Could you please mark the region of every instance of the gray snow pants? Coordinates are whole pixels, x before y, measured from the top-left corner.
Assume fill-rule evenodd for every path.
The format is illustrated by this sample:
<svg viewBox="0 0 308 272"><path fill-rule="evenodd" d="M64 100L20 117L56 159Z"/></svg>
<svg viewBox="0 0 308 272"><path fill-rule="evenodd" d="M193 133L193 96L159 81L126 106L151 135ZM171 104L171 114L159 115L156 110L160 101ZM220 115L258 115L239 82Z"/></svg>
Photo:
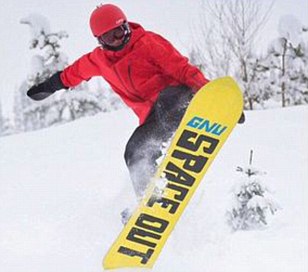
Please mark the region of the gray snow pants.
<svg viewBox="0 0 308 272"><path fill-rule="evenodd" d="M170 139L177 128L193 95L192 91L187 86L177 86L175 87L169 87L162 91L159 96L144 124L140 126L134 131L127 144L124 157L126 162L137 198L140 200L143 196L152 176L154 175L157 167L156 161L162 154L161 150L162 144Z"/></svg>

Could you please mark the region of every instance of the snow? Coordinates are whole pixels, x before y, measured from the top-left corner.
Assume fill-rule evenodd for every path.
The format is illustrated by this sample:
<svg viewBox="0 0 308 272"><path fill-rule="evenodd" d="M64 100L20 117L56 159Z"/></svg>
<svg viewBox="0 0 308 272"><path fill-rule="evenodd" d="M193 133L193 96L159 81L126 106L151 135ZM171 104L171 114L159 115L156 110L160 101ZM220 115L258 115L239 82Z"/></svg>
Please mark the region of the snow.
<svg viewBox="0 0 308 272"><path fill-rule="evenodd" d="M103 256L122 228L120 213L127 207L132 208L137 204L123 157L125 144L138 123L129 110L122 110L114 113L104 113L72 123L35 132L0 138L0 271L9 272L32 271L90 272L102 271L101 264ZM170 272L206 271L210 272L231 271L299 272L308 271L308 210L307 205L308 151L308 106L294 108L247 112L247 124L238 126L210 169L196 194L168 241L153 271ZM88 16L98 2L76 0L73 9L70 1L55 0L47 3L37 0L23 1L4 1L1 11L2 34L1 55L4 65L0 65L2 77L1 98L6 112L12 103L8 102L14 86L19 86L29 72L31 52L27 45L29 38L27 27L20 25L20 18L25 24L38 26L33 29L32 38L43 45L45 40L39 35L42 31L48 33L62 29L68 30L70 41L64 45L71 61L93 48L96 44L88 27ZM231 206L230 191L238 182L237 166L247 164L250 149L254 150L254 163L257 169L264 170L267 174L264 183L281 208L271 219L267 227L261 230L232 232L226 223L225 213ZM155 5L150 1L131 1L115 0L116 4L124 7L130 19L139 22L146 28L160 33L172 41L175 46L185 53L191 41L191 26L197 17L199 6L193 1L182 0L175 8L174 1L155 0ZM300 39L299 30L302 26L297 18L307 25L306 9L308 2L303 0L295 5L294 1L286 0L276 4L269 26L264 31L262 39L267 41L276 37L275 30L278 19L285 11L295 13L296 17L289 15L282 18L279 24L279 35L287 37L295 46L301 41L301 48L307 49L305 38ZM32 60L33 74L41 70L43 60L36 56ZM292 64L296 70L308 71L303 60L295 59ZM277 38L271 45L271 49L277 52L282 51L282 40ZM274 100L268 100L264 108L278 106ZM57 32L62 38L67 36L65 31ZM160 187L164 187L164 180L158 180ZM50 36L48 41L55 42L55 36ZM61 55L60 60L67 60L66 55ZM263 204L260 198L257 204Z"/></svg>
<svg viewBox="0 0 308 272"><path fill-rule="evenodd" d="M120 213L124 208L135 206L135 197L123 157L125 144L138 122L127 109L111 113L103 113L64 125L29 133L0 138L0 270L6 272L19 272L23 271L40 272L58 271L69 272L102 271L101 260L111 244L122 228ZM171 271L184 272L266 271L273 272L301 272L308 271L308 207L308 167L308 140L307 105L282 109L246 112L247 120L244 125L238 125L214 162L172 234L152 271L159 272ZM254 150L254 166L266 172L268 186L281 208L264 230L232 232L226 223L225 214L230 205L228 194L238 178L236 168L240 165L247 165L250 149Z"/></svg>
<svg viewBox="0 0 308 272"><path fill-rule="evenodd" d="M42 32L46 33L44 34L49 34L50 32L50 25L47 18L39 14L32 13L26 17L21 19L20 22L22 24L27 24L31 26L30 28L32 37L32 39L35 39L40 37Z"/></svg>
<svg viewBox="0 0 308 272"><path fill-rule="evenodd" d="M34 55L31 60L31 73L34 74L38 74L42 72L44 68L44 58L42 56L38 55Z"/></svg>

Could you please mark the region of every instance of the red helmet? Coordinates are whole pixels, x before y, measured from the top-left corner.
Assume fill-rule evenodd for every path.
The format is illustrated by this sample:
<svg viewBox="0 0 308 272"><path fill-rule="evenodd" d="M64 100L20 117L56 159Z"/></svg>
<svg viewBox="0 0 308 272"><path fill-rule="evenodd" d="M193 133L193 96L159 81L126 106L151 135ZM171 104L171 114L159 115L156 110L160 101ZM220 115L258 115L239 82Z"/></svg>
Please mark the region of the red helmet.
<svg viewBox="0 0 308 272"><path fill-rule="evenodd" d="M125 15L121 9L114 5L110 4L105 4L98 6L92 13L90 19L90 27L92 32L95 37L98 37L112 29L113 29L122 25L127 21L127 19Z"/></svg>

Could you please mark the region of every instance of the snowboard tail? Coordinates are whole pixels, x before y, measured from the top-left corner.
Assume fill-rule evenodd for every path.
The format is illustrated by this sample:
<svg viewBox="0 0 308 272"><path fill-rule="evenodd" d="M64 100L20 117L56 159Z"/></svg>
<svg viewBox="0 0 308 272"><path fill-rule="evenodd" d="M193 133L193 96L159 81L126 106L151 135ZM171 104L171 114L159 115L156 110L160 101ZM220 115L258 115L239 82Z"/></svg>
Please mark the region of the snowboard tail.
<svg viewBox="0 0 308 272"><path fill-rule="evenodd" d="M144 198L104 258L103 265L105 269L128 268L152 268L170 234L204 176L210 165L227 139L240 117L243 109L243 99L241 91L233 79L229 77L225 77L210 82L198 91L189 105L165 157L147 191Z"/></svg>

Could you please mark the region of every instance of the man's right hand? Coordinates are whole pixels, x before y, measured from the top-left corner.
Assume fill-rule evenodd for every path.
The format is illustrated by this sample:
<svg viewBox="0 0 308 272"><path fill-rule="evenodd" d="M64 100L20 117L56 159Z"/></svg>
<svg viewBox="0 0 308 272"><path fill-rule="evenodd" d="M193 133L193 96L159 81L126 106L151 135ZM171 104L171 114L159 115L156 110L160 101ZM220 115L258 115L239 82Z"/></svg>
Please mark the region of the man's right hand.
<svg viewBox="0 0 308 272"><path fill-rule="evenodd" d="M238 124L242 124L245 123L245 118L246 120L244 112L244 110L241 115L239 121L238 119Z"/></svg>
<svg viewBox="0 0 308 272"><path fill-rule="evenodd" d="M57 72L48 79L45 81L37 85L30 88L27 92L27 96L34 100L39 101L44 99L48 97L57 91L61 89L68 89L63 84L60 77L61 72Z"/></svg>

